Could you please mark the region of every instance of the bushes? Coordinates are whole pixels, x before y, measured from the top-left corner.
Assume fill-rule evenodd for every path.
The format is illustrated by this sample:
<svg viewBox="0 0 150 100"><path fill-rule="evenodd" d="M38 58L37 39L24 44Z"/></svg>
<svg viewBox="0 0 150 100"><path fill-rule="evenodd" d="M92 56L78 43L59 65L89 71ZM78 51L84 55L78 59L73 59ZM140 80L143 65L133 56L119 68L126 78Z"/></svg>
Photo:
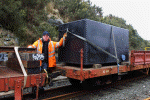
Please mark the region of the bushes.
<svg viewBox="0 0 150 100"><path fill-rule="evenodd" d="M102 8L96 6L92 6L89 0L88 1L78 0L27 0L2 0L2 2L0 2L0 23L5 29L10 30L17 36L19 40L20 46L27 46L27 45L32 43L40 37L42 36L43 31L47 31L51 34L52 40L57 39L58 35L57 27L53 26L52 26L48 23L47 16L49 14L51 19L59 18L64 20L62 21L65 22L69 22L86 18L93 20L98 21L120 27L124 28L129 29L129 35L130 49L136 49L143 48L146 46L150 46L150 45L147 41L142 39L138 34L136 30L131 25L127 25L125 20L123 18L119 18L111 15L111 13L109 16L103 17L102 13Z"/></svg>
<svg viewBox="0 0 150 100"><path fill-rule="evenodd" d="M53 0L55 6L54 7L59 10L59 14L60 14L62 18L66 19L70 19L66 21L70 21L68 22L82 19L86 18L98 21L102 16L102 10L101 8L94 5L93 7L90 2L91 1L87 1L83 2L85 1L82 2L82 0ZM66 22L65 20L64 22Z"/></svg>
<svg viewBox="0 0 150 100"><path fill-rule="evenodd" d="M33 41L36 36L34 36L36 35L31 33L34 32L33 26L37 26L37 28L40 24L42 22L47 20L47 17L44 8L48 1L48 0L15 0L2 0L4 1L0 2L1 6L0 7L0 23L5 29L10 30L19 38L19 41L21 46L26 45ZM30 40L29 38L30 36Z"/></svg>

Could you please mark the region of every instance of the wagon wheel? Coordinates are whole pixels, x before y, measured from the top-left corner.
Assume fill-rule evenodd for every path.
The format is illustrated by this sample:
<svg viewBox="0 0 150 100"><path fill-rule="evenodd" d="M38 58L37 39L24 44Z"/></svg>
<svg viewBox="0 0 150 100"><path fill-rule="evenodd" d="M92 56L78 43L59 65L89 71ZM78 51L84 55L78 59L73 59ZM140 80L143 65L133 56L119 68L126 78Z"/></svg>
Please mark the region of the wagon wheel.
<svg viewBox="0 0 150 100"><path fill-rule="evenodd" d="M71 86L77 87L77 88L81 86L80 80L76 80L76 79L69 78L69 82L73 85Z"/></svg>
<svg viewBox="0 0 150 100"><path fill-rule="evenodd" d="M89 88L95 85L95 80L93 79L88 79L84 81L83 80L82 87L85 88L89 87Z"/></svg>

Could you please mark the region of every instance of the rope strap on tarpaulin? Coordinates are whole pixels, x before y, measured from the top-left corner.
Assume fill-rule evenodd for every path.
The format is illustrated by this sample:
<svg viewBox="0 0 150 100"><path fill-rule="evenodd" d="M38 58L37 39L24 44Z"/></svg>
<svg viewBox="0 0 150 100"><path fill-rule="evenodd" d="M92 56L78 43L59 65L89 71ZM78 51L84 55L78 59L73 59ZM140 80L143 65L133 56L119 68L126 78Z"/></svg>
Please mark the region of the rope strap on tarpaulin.
<svg viewBox="0 0 150 100"><path fill-rule="evenodd" d="M117 54L116 45L114 36L113 27L114 26L111 26L111 30L113 37L114 45L115 53L117 61L118 74L119 76L119 60Z"/></svg>
<svg viewBox="0 0 150 100"><path fill-rule="evenodd" d="M18 47L14 47L15 52L20 65L22 71L24 75L24 88L26 85L27 77L27 73L26 72L23 64L21 60L20 56L18 52Z"/></svg>

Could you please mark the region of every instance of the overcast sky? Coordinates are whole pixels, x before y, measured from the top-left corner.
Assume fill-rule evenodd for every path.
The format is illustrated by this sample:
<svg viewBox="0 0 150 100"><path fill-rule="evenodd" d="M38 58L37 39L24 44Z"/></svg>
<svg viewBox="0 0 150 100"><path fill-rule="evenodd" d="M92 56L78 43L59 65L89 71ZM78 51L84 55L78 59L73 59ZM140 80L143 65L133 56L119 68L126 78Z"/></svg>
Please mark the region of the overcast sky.
<svg viewBox="0 0 150 100"><path fill-rule="evenodd" d="M103 16L105 16L111 14L117 17L122 18L127 21L126 22L127 24L131 24L132 25L134 29L136 29L138 33L142 38L146 40L150 40L150 0L117 0L119 1L113 0L90 0L92 3L93 6L95 4L97 6L102 7L103 12Z"/></svg>

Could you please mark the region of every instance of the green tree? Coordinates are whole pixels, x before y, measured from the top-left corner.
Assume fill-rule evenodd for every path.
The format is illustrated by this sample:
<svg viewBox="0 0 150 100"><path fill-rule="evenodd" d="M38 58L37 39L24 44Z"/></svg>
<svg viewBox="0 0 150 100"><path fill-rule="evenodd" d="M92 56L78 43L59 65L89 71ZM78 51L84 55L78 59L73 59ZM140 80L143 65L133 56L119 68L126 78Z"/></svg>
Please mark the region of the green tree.
<svg viewBox="0 0 150 100"><path fill-rule="evenodd" d="M0 11L0 22L2 25L4 27L9 30L13 31L18 30L19 26L23 24L24 24L24 20L22 19L26 16L25 15L23 10L19 10L22 8L22 4L21 1L17 0L19 1L13 0L4 0L1 2Z"/></svg>
<svg viewBox="0 0 150 100"><path fill-rule="evenodd" d="M127 25L125 20L123 18L119 18L114 16L111 14L107 16L102 19L101 18L101 22L112 25L119 27L124 28L129 30L129 49L132 50L137 49L135 50L142 49L144 49L147 45L148 47L148 43L139 36L139 34L138 34L136 29L134 29L132 25Z"/></svg>
<svg viewBox="0 0 150 100"><path fill-rule="evenodd" d="M20 41L21 45L25 45L28 38L26 37L30 37L31 38L27 41L29 42L33 39L34 41L35 35L31 33L36 33L34 25L35 26L40 26L40 23L44 22L42 21L47 21L46 13L45 12L44 8L46 5L48 1L48 0L15 0L2 0L4 1L0 2L1 6L0 7L0 24L5 28L14 32L17 37L19 37L19 43Z"/></svg>
<svg viewBox="0 0 150 100"><path fill-rule="evenodd" d="M53 0L53 1L55 5L55 9L56 7L59 11L61 16L65 19L65 18L69 18L68 22L69 21L73 21L82 19L86 18L99 21L102 16L102 9L94 5L93 7L90 2L91 1L85 1L85 2L81 0Z"/></svg>
<svg viewBox="0 0 150 100"><path fill-rule="evenodd" d="M18 37L21 44L19 45L26 45L30 43L33 43L37 38L42 36L42 32L45 31L49 31L51 35L52 39L54 38L52 37L57 37L58 35L57 27L49 25L47 21L47 15L46 10L44 10L47 5L48 7L48 3L52 3L50 4L54 6L52 7L54 8L50 9L51 13L53 9L58 9L59 17L60 15L64 22L69 22L86 18L108 24L127 29L129 30L129 42L130 50L133 49L138 49L143 48L146 46L150 46L150 43L147 41L142 39L138 34L136 30L137 29L134 29L132 25L127 25L125 19L116 17L111 14L105 17L103 17L102 7L97 7L96 5L92 6L90 0L86 1L80 0L34 0L4 0L0 2L1 6L0 7L0 24L6 29L10 30L15 33L16 36ZM55 19L54 15L51 18Z"/></svg>

